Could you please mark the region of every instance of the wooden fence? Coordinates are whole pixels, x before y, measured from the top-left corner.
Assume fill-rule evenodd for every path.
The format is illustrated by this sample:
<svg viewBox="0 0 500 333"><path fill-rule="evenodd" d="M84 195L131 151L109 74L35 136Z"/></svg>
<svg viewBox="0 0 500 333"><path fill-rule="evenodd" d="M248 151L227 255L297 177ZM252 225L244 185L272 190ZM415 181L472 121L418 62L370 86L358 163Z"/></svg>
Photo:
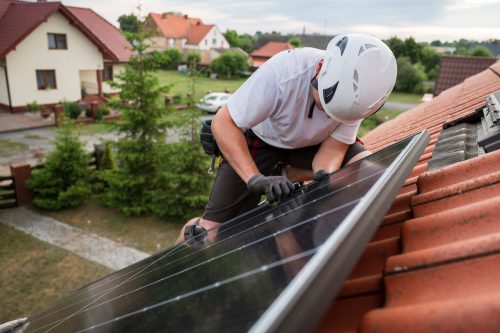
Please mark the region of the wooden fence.
<svg viewBox="0 0 500 333"><path fill-rule="evenodd" d="M14 177L12 176L0 176L0 209L11 208L18 206Z"/></svg>

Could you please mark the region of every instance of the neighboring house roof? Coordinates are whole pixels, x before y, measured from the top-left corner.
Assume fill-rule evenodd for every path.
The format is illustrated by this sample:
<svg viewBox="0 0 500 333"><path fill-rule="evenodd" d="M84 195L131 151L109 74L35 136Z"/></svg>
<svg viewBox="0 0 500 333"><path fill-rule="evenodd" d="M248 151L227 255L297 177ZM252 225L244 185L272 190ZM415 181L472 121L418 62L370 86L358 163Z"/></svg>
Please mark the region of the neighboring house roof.
<svg viewBox="0 0 500 333"><path fill-rule="evenodd" d="M500 89L500 63L497 63L440 94L432 100L403 113L396 118L380 125L363 137L367 148L375 152L426 128L432 139L393 204L351 276L345 283L343 289L318 331L323 332L346 331L375 332L481 332L497 330L500 324L500 282L500 222L498 210L500 206L500 150L448 166L432 172L427 172L427 165L436 146L443 124L463 117L484 106L486 96Z"/></svg>
<svg viewBox="0 0 500 333"><path fill-rule="evenodd" d="M254 47L255 50L260 48L269 42L288 42L292 38L299 38L301 41L303 47L311 47L325 50L330 40L335 36L321 35L263 35L255 42Z"/></svg>
<svg viewBox="0 0 500 333"><path fill-rule="evenodd" d="M125 52L118 46L123 46L123 37L119 31L115 29L113 33L103 22L103 19L89 9L85 11L75 8L71 10L63 5L59 2L32 2L0 0L0 14L4 11L0 19L0 59L2 59L36 28L45 21L54 13L59 11L98 47L103 53L105 57L115 61L125 61L124 56Z"/></svg>
<svg viewBox="0 0 500 333"><path fill-rule="evenodd" d="M99 40L109 48L119 62L126 62L135 54L128 40L124 36L119 29L114 26L109 22L91 9L66 6Z"/></svg>
<svg viewBox="0 0 500 333"><path fill-rule="evenodd" d="M185 15L181 16L173 14L167 13L160 14L156 13L150 13L149 15L158 28L162 35L167 38L188 38L190 30L192 25L203 24L200 18L192 18Z"/></svg>
<svg viewBox="0 0 500 333"><path fill-rule="evenodd" d="M286 42L269 42L262 47L254 51L250 54L253 57L257 57L270 58L276 54L282 51L293 48L293 46Z"/></svg>
<svg viewBox="0 0 500 333"><path fill-rule="evenodd" d="M434 95L438 95L443 91L461 82L468 77L478 73L487 68L498 60L497 58L483 57L452 56L451 56L443 56L441 59L439 73L435 84Z"/></svg>
<svg viewBox="0 0 500 333"><path fill-rule="evenodd" d="M215 25L206 25L199 23L200 24L191 25L191 27L188 36L187 44L196 45L198 45L204 38L214 26Z"/></svg>

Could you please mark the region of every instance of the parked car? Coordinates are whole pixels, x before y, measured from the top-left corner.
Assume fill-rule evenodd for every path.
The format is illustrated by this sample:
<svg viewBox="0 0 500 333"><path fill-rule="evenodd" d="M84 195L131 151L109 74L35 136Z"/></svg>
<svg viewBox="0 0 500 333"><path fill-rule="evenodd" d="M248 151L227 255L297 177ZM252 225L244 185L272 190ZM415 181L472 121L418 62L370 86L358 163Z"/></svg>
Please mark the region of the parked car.
<svg viewBox="0 0 500 333"><path fill-rule="evenodd" d="M224 104L226 104L228 99L231 95L232 94L224 93L209 93L199 100L199 101L196 105L198 108L204 111L212 113L216 113Z"/></svg>

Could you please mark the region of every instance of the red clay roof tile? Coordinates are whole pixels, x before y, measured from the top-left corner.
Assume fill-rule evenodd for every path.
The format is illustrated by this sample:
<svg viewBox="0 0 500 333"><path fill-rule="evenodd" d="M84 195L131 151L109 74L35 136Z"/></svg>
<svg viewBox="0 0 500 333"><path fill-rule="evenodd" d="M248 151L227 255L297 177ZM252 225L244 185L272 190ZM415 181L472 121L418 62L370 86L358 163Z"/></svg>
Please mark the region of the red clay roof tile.
<svg viewBox="0 0 500 333"><path fill-rule="evenodd" d="M250 54L252 57L257 57L270 58L276 54L282 51L293 48L293 46L287 42L269 42L265 44L265 45L258 49L254 51Z"/></svg>
<svg viewBox="0 0 500 333"><path fill-rule="evenodd" d="M427 164L431 157L444 123L457 120L485 105L484 97L500 88L500 63L496 63L486 70L443 92L431 101L420 105L381 125L362 138L369 150L376 151L425 128L429 130L432 139L387 214L350 279L344 285L340 296L318 331L326 327L331 331L354 330L362 320L360 332L398 332L459 331L470 332L494 330L500 326L500 283L500 222L498 211L500 200L500 151L487 154L431 172L426 171ZM397 251L387 252L389 257L382 276L371 267L379 267L381 259L370 259L370 249L382 241L395 241L400 236L402 254ZM342 312L341 307L359 301L359 294L371 293L378 296L383 291L382 304L364 308L354 315ZM379 284L383 275L383 287ZM462 317L469 314L475 318ZM340 316L345 315L351 322Z"/></svg>

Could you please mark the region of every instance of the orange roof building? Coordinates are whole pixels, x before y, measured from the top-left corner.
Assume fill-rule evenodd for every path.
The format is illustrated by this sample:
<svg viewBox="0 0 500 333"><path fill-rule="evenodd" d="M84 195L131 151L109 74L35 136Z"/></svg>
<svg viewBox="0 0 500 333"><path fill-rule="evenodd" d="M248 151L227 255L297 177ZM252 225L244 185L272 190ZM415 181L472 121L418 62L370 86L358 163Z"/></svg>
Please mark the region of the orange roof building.
<svg viewBox="0 0 500 333"><path fill-rule="evenodd" d="M151 39L150 51L162 51L174 47L184 50L194 50L207 51L215 48L219 49L222 48L226 49L230 47L224 36L217 26L212 24L208 25L204 24L201 19L189 17L188 15L179 15L171 13L150 13L146 19L145 24L146 30L153 32L154 35Z"/></svg>
<svg viewBox="0 0 500 333"><path fill-rule="evenodd" d="M287 42L269 42L260 48L254 51L250 54L252 62L252 67L256 68L260 67L263 63L279 52L293 48L293 46Z"/></svg>
<svg viewBox="0 0 500 333"><path fill-rule="evenodd" d="M439 96L382 124L364 136L363 140L370 150L376 152L423 129L428 129L431 140L358 263L317 332L489 332L498 331L500 324L500 223L500 149L465 158L461 161L432 170L433 160L439 159L445 145L451 142L447 154L452 155L467 146L476 144L476 140L467 141L460 147L460 143L468 134L483 131L485 127L467 120L477 116L476 110L485 110L486 103L499 103L488 96L500 90L500 63L496 63L442 92ZM453 136L448 136L451 128Z"/></svg>

